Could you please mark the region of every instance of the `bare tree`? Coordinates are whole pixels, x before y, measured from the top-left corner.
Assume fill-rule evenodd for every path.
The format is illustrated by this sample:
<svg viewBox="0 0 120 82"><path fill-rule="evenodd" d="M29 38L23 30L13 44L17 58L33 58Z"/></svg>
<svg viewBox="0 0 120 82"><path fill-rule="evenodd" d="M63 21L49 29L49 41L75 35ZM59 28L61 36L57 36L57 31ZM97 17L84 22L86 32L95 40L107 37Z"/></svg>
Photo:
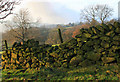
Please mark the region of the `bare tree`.
<svg viewBox="0 0 120 82"><path fill-rule="evenodd" d="M12 12L14 8L15 5L19 4L19 0L0 0L0 19L4 19L5 18L9 15L13 13Z"/></svg>
<svg viewBox="0 0 120 82"><path fill-rule="evenodd" d="M81 14L81 19L85 20L90 23L93 21L99 21L97 22L103 23L111 16L112 16L113 9L106 5L97 5L93 6L89 6L89 7L82 10L81 11L80 16Z"/></svg>
<svg viewBox="0 0 120 82"><path fill-rule="evenodd" d="M10 31L11 29L13 33L11 34L20 41L22 41L24 45L24 41L27 40L27 29L28 29L30 25L30 21L29 14L28 10L24 9L21 9L17 15L16 13L12 20L13 21L8 23L10 24L6 23L8 24L5 24L5 26L10 28Z"/></svg>

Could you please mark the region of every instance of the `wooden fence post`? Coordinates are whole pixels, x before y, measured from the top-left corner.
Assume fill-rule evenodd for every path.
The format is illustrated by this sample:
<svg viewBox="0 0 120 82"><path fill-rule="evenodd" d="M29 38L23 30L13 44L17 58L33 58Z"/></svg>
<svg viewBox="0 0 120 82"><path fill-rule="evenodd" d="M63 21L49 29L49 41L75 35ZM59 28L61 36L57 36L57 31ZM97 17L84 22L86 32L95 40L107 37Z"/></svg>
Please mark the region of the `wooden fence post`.
<svg viewBox="0 0 120 82"><path fill-rule="evenodd" d="M10 58L8 52L8 47L7 40L5 40L5 50L8 57L9 58Z"/></svg>
<svg viewBox="0 0 120 82"><path fill-rule="evenodd" d="M8 47L7 40L5 40L5 44L6 52L8 52Z"/></svg>
<svg viewBox="0 0 120 82"><path fill-rule="evenodd" d="M62 37L61 30L59 28L58 30L60 41L62 44L63 42L63 38Z"/></svg>

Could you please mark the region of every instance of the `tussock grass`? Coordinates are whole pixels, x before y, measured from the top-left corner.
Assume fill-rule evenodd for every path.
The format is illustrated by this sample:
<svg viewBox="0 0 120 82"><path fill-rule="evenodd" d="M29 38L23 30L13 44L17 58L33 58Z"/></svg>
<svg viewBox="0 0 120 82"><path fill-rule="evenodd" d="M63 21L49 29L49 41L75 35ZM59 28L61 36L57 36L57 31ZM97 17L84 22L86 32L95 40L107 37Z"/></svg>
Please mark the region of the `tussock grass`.
<svg viewBox="0 0 120 82"><path fill-rule="evenodd" d="M118 65L114 64L113 65L99 66L95 65L86 67L66 68L60 67L62 68L41 68L40 70L34 69L28 69L23 72L22 72L24 69L7 70L6 69L2 70L2 79L5 80L15 80L13 79L20 80L25 80L23 79L30 80L37 80L35 79L40 80L120 80L120 73Z"/></svg>

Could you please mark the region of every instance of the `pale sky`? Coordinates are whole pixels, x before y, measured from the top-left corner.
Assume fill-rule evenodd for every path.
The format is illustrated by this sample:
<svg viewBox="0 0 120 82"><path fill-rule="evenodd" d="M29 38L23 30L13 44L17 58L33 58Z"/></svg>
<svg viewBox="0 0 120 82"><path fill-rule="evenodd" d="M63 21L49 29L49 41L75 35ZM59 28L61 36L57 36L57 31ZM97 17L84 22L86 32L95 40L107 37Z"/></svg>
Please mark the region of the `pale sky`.
<svg viewBox="0 0 120 82"><path fill-rule="evenodd" d="M110 7L114 9L113 17L110 18L117 18L118 16L118 3L120 0L22 0L20 5L16 6L15 9L16 12L19 11L20 8L26 8L30 11L31 15L29 16L35 19L41 18L39 19L41 19L41 23L56 24L66 24L70 22L79 22L80 20L80 10L86 8L84 7L88 7L90 5L105 4L106 4ZM11 19L12 15L8 17L7 20Z"/></svg>
<svg viewBox="0 0 120 82"><path fill-rule="evenodd" d="M110 0L112 1L108 0L24 0L20 3L22 4L18 6L17 5L16 10L19 10L19 8L29 8L27 9L31 12L31 16L36 19L39 18L41 19L41 23L45 23L54 24L52 23L57 24L62 23L66 24L64 23L75 22L79 22L80 20L79 21L80 17L80 10L86 8L84 7L88 7L90 5L102 4L106 4L112 8L114 9L113 18L117 18L118 16L118 3L120 0Z"/></svg>

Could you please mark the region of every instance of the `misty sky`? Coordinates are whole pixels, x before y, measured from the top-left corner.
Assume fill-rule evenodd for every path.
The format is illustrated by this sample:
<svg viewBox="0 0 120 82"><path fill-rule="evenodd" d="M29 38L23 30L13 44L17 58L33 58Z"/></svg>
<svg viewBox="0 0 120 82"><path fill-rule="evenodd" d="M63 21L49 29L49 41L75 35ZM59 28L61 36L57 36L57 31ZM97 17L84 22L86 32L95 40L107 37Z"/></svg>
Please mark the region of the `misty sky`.
<svg viewBox="0 0 120 82"><path fill-rule="evenodd" d="M117 18L118 16L118 4L119 0L110 0L112 1L108 0L23 0L20 5L16 6L15 11L15 12L19 11L20 8L27 8L29 10L31 15L29 16L32 17L34 19L40 19L41 21L41 23L56 24L66 24L70 22L79 22L80 20L80 10L86 8L84 7L88 7L90 5L102 4L106 4L112 8L114 9L113 17L111 18ZM11 19L12 15L8 17L7 16L7 20Z"/></svg>
<svg viewBox="0 0 120 82"><path fill-rule="evenodd" d="M118 4L119 0L110 0L112 1L108 0L23 0L20 5L16 7L16 10L19 10L21 8L27 8L31 13L31 18L32 16L35 20L36 19L40 18L41 22L42 23L57 24L65 23L64 24L71 22L79 22L80 20L79 21L80 17L80 10L86 8L84 7L88 7L90 5L102 4L106 4L112 8L114 9L113 18L117 18L118 16Z"/></svg>

